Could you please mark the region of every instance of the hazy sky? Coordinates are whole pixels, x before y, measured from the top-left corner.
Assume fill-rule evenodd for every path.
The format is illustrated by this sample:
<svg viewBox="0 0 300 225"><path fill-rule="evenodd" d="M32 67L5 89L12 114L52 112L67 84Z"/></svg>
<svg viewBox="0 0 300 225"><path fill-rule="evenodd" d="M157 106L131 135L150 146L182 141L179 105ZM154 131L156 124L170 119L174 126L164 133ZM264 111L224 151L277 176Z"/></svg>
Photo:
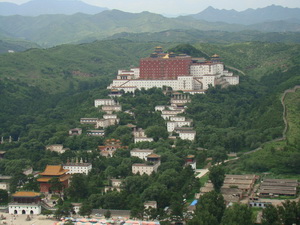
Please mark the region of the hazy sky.
<svg viewBox="0 0 300 225"><path fill-rule="evenodd" d="M209 6L220 9L234 9L238 11L244 10L248 8L260 8L268 6L273 4L291 8L300 8L300 0L81 0L87 3L93 5L104 7L111 9L117 9L128 12L136 12L149 11L155 13L172 15L197 13L200 12ZM0 2L10 2L20 4L30 1L28 0L0 0Z"/></svg>

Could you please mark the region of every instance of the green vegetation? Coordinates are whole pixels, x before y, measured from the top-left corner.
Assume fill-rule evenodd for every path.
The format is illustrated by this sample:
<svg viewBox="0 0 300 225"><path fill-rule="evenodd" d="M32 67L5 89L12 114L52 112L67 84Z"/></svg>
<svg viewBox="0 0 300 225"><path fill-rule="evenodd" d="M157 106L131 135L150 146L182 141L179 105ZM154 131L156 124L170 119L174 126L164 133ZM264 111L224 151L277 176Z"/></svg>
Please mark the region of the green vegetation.
<svg viewBox="0 0 300 225"><path fill-rule="evenodd" d="M133 94L125 94L118 99L124 110L130 110L134 116L121 112L117 114L121 118L120 125L106 128L106 138L118 138L129 148L119 149L113 157L106 158L99 155L96 147L104 144L104 138L86 136L86 130L94 127L78 123L81 117L99 117L103 114L93 106L93 99L108 97L106 87L116 74L117 69L138 65L138 59L149 55L159 43L136 43L124 40L95 42L90 44L58 46L47 50L34 49L21 53L1 55L0 76L0 121L1 125L0 133L6 143L1 144L1 150L6 152L4 159L0 161L0 171L5 175L12 175L11 192L18 190L34 190L38 187L35 179L22 174L22 169L32 166L34 170L43 170L47 164L59 164L76 157L85 159L93 163L93 171L88 175L73 176L70 188L65 191L65 202L60 201L56 216L67 215L72 209L68 201L83 202L82 215L88 215L91 208L122 209L132 209L132 216L139 217L144 213L143 203L152 199L158 202L158 210L149 213L152 218L174 216L172 217L184 218L184 199L192 199L195 193L199 191L200 181L194 177L194 171L189 167L184 167L186 155L195 155L197 162L203 166L207 157L212 157L212 162L223 162L227 157L226 153L238 152L241 158L226 165L226 172L236 173L255 172L260 173L269 172L276 175L297 176L299 172L299 137L297 133L299 129L298 117L299 111L299 92L287 94L286 100L289 128L286 141L272 142L275 138L280 138L284 128L280 98L284 90L299 84L298 70L300 61L299 45L260 43L245 43L226 45L212 45L208 44L180 45L175 48L173 43L166 44L163 48L181 52L188 52L201 56L217 53L224 58L225 64L243 71L247 74L240 77L240 85L221 89L220 87L210 88L205 95L191 96L191 101L184 115L193 120L197 134L195 142L180 140L168 140L164 122L159 113L154 111L155 105L167 105L171 98L163 94L162 90L155 88L137 91ZM243 213L245 221L252 218L247 208L236 206L227 211L223 207L224 201L216 194L212 194L206 201L216 200L211 207L201 203L191 224L206 224L203 219L211 224L220 224L224 214L233 219L232 214ZM161 156L161 164L157 173L149 175L132 175L131 164L143 162L138 158L129 156L132 148L151 148ZM132 123L145 130L156 141L133 144L131 130L126 124ZM103 193L105 185L109 184L111 178L119 178L123 180L121 193L114 190ZM62 154L44 150L48 144L61 144L71 149ZM83 127L83 136L68 137L68 130L76 127ZM251 154L242 154L259 147L263 149ZM170 207L170 216L162 209L166 207ZM11 135L12 142L7 142Z"/></svg>

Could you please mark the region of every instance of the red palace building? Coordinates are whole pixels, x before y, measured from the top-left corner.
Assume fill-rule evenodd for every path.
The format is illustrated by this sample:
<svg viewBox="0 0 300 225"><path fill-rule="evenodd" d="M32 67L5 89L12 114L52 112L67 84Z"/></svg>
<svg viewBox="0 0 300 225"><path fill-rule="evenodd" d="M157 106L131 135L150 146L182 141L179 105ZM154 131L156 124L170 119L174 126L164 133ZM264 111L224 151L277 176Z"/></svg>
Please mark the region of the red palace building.
<svg viewBox="0 0 300 225"><path fill-rule="evenodd" d="M156 47L155 52L151 54L151 56L147 58L142 58L140 61L140 79L153 80L160 80L164 79L166 80L175 79L179 76L190 76L190 66L192 63L192 59L189 55L181 54L176 56L174 53L164 53L161 47Z"/></svg>
<svg viewBox="0 0 300 225"><path fill-rule="evenodd" d="M63 185L63 189L68 187L69 183L70 176L69 174L65 174L70 170L66 169L63 169L62 165L47 165L45 170L41 173L38 174L42 176L36 180L40 183L40 192L47 193L51 193L51 184L49 181L53 178L57 177L58 178L60 183Z"/></svg>

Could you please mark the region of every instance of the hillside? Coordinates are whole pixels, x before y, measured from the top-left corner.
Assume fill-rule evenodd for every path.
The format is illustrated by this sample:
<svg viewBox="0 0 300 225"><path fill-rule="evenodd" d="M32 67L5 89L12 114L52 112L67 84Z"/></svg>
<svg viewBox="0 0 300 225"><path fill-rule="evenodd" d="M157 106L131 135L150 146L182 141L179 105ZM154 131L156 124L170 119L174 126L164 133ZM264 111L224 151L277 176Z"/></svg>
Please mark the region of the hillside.
<svg viewBox="0 0 300 225"><path fill-rule="evenodd" d="M104 81L106 86L110 80L114 78L119 68L127 68L131 65L138 65L140 57L147 56L158 43L134 43L130 41L122 40L117 41L104 41L78 45L64 45L45 50L41 49L33 49L20 53L8 54L0 55L1 64L0 67L0 78L15 79L20 79L21 81L38 87L44 91L54 93L67 91L70 85L76 88L88 82L95 87Z"/></svg>
<svg viewBox="0 0 300 225"><path fill-rule="evenodd" d="M173 29L157 32L135 33L122 32L111 36L105 39L117 39L122 38L130 40L137 42L152 41L166 42L180 42L184 40L189 43L195 43L199 42L206 43L229 43L252 42L268 42L273 43L277 42L290 43L300 43L300 33L294 32L269 32L267 33L253 30L236 32L220 31L212 30L214 31L205 31L193 29L188 30L178 29Z"/></svg>

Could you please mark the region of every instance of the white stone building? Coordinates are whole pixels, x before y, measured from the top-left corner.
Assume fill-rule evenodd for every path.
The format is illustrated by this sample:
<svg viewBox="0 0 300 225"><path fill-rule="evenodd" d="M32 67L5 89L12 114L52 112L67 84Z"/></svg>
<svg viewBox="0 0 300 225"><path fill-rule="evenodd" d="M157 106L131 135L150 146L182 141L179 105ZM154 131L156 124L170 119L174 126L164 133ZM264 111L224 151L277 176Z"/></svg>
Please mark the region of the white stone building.
<svg viewBox="0 0 300 225"><path fill-rule="evenodd" d="M195 140L196 132L197 131L192 130L190 131L186 130L188 131L183 131L183 130L179 132L179 137L184 140L188 140L193 141Z"/></svg>
<svg viewBox="0 0 300 225"><path fill-rule="evenodd" d="M98 118L81 118L80 121L81 124L96 124L98 120Z"/></svg>
<svg viewBox="0 0 300 225"><path fill-rule="evenodd" d="M153 142L154 141L153 138L143 137L135 137L134 139L134 143L143 142Z"/></svg>
<svg viewBox="0 0 300 225"><path fill-rule="evenodd" d="M94 100L94 106L96 107L106 105L116 105L116 103L114 99L98 99Z"/></svg>
<svg viewBox="0 0 300 225"><path fill-rule="evenodd" d="M63 169L65 169L70 170L66 173L69 174L74 174L78 173L83 174L89 175L88 174L92 169L92 164L90 163L84 163L82 159L81 160L80 162L67 162L67 163L63 165Z"/></svg>
<svg viewBox="0 0 300 225"><path fill-rule="evenodd" d="M37 215L41 214L41 195L40 193L32 192L22 191L20 192L16 192L16 193L12 195L12 201L13 202L9 203L8 208L9 214L14 215L12 214L19 215L23 214L30 215Z"/></svg>
<svg viewBox="0 0 300 225"><path fill-rule="evenodd" d="M122 111L122 106L120 105L105 105L103 106L102 106L101 110L107 113L108 114L112 114L114 112L118 112Z"/></svg>
<svg viewBox="0 0 300 225"><path fill-rule="evenodd" d="M134 148L136 149L132 149L130 152L131 156L133 157L137 157L141 159L146 160L148 155L152 154L155 151L151 149L140 149Z"/></svg>
<svg viewBox="0 0 300 225"><path fill-rule="evenodd" d="M139 173L140 175L144 174L151 175L153 171L154 172L157 172L157 170L159 166L159 164L150 165L146 164L141 164L137 163L132 165L132 173L135 174Z"/></svg>
<svg viewBox="0 0 300 225"><path fill-rule="evenodd" d="M103 130L87 130L87 135L90 136L96 136L103 137L105 135L105 131Z"/></svg>

